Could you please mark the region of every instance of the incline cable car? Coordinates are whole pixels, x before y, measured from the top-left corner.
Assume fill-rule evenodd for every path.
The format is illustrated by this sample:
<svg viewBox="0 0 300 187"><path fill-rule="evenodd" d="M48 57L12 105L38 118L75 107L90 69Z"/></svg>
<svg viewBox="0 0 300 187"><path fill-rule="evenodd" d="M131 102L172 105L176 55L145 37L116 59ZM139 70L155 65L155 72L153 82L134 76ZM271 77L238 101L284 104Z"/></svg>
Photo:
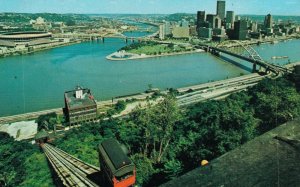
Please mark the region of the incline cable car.
<svg viewBox="0 0 300 187"><path fill-rule="evenodd" d="M135 184L136 176L135 166L134 164L123 151L119 143L114 139L107 139L109 140L104 140L99 146L99 150L100 168L104 175L105 176L106 176L113 187L127 187L131 186Z"/></svg>
<svg viewBox="0 0 300 187"><path fill-rule="evenodd" d="M35 142L40 145L44 145L43 144L48 142L49 140L49 134L46 130L42 129L42 130L38 132L35 136Z"/></svg>

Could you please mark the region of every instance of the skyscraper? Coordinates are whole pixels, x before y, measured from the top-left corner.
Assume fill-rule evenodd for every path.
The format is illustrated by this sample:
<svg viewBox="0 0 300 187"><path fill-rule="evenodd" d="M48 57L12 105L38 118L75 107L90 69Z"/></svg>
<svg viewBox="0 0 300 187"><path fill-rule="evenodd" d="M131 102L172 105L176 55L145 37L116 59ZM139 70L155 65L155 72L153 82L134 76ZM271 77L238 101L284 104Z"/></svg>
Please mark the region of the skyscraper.
<svg viewBox="0 0 300 187"><path fill-rule="evenodd" d="M226 16L226 24L229 25L231 26L229 28L233 28L235 20L235 18L234 11L227 11ZM225 27L227 28L229 27Z"/></svg>
<svg viewBox="0 0 300 187"><path fill-rule="evenodd" d="M266 28L272 28L273 24L273 19L271 15L269 14L265 17L264 24Z"/></svg>
<svg viewBox="0 0 300 187"><path fill-rule="evenodd" d="M165 24L165 35L170 35L171 33L171 28L170 30L171 25L170 22L166 21Z"/></svg>
<svg viewBox="0 0 300 187"><path fill-rule="evenodd" d="M209 24L209 28L214 28L212 29L217 28L221 28L221 24L222 20L221 19L218 15L208 14L207 15L207 21Z"/></svg>
<svg viewBox="0 0 300 187"><path fill-rule="evenodd" d="M225 18L225 7L226 5L225 1L218 0L217 3L217 15L219 15L219 16L223 21Z"/></svg>
<svg viewBox="0 0 300 187"><path fill-rule="evenodd" d="M253 32L257 32L258 30L258 26L257 22L253 22L251 25L251 31Z"/></svg>
<svg viewBox="0 0 300 187"><path fill-rule="evenodd" d="M241 20L241 16L237 15L236 14L235 19L236 21Z"/></svg>
<svg viewBox="0 0 300 187"><path fill-rule="evenodd" d="M212 14L207 14L207 18L206 19L209 24L209 28L215 28L215 20L217 16Z"/></svg>
<svg viewBox="0 0 300 187"><path fill-rule="evenodd" d="M222 22L221 18L218 16L216 16L215 20L215 24L214 28L221 28Z"/></svg>
<svg viewBox="0 0 300 187"><path fill-rule="evenodd" d="M159 39L164 40L165 38L165 34L166 36L165 31L165 25L163 24L159 26Z"/></svg>
<svg viewBox="0 0 300 187"><path fill-rule="evenodd" d="M237 20L239 21L235 21L234 26L234 39L239 40L243 40L247 39L248 31L247 25L247 21L243 20Z"/></svg>
<svg viewBox="0 0 300 187"><path fill-rule="evenodd" d="M207 20L206 19L205 11L198 11L197 14L197 29L201 27L203 27L203 23Z"/></svg>

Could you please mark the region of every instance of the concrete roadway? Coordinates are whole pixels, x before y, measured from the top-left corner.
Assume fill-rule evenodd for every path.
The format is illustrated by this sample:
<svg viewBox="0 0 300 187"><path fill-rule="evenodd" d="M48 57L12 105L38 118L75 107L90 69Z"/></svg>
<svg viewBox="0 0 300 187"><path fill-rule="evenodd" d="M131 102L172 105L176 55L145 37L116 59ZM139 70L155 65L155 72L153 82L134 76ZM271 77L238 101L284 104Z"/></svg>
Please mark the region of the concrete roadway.
<svg viewBox="0 0 300 187"><path fill-rule="evenodd" d="M218 81L218 83L208 83L203 86L193 87L194 91L195 89L198 90L191 93L188 93L177 97L178 101L177 102L179 106L184 106L212 99L218 98L222 96L228 95L232 93L247 89L249 87L253 86L263 79L268 76L261 76L257 74L252 74L249 76L244 76L232 79L222 81Z"/></svg>

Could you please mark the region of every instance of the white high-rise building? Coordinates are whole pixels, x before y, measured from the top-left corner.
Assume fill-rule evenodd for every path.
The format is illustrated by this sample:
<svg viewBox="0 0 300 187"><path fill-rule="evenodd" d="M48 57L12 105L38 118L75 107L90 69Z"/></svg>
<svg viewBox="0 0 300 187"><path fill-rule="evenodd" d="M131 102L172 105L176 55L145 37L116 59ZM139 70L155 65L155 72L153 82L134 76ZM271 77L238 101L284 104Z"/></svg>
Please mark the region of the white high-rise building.
<svg viewBox="0 0 300 187"><path fill-rule="evenodd" d="M166 36L165 31L165 24L163 24L159 26L159 39L164 40L165 38L165 34Z"/></svg>

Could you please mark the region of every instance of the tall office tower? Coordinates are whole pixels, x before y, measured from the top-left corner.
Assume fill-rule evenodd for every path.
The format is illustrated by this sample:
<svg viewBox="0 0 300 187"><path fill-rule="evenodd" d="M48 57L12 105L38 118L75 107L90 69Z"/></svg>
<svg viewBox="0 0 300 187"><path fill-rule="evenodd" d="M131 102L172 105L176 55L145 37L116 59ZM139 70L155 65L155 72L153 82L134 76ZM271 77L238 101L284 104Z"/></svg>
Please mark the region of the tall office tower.
<svg viewBox="0 0 300 187"><path fill-rule="evenodd" d="M234 26L234 39L239 40L243 40L247 39L248 31L247 25L247 21L243 20L237 20L239 21L235 21Z"/></svg>
<svg viewBox="0 0 300 187"><path fill-rule="evenodd" d="M215 20L217 16L212 14L207 14L207 15L206 19L209 24L209 28L215 28Z"/></svg>
<svg viewBox="0 0 300 187"><path fill-rule="evenodd" d="M197 14L197 29L201 27L203 27L203 25L206 20L206 18L205 11L198 11Z"/></svg>
<svg viewBox="0 0 300 187"><path fill-rule="evenodd" d="M217 3L217 16L218 14L223 21L225 18L225 8L226 4L225 1L218 0Z"/></svg>
<svg viewBox="0 0 300 187"><path fill-rule="evenodd" d="M272 28L273 24L273 19L271 15L269 14L265 17L264 24L266 28Z"/></svg>
<svg viewBox="0 0 300 187"><path fill-rule="evenodd" d="M215 24L214 28L221 28L222 24L222 21L220 17L218 16L216 16L215 20Z"/></svg>
<svg viewBox="0 0 300 187"><path fill-rule="evenodd" d="M257 32L258 30L258 26L257 22L253 22L251 25L251 31L253 32Z"/></svg>
<svg viewBox="0 0 300 187"><path fill-rule="evenodd" d="M228 28L233 28L235 20L235 18L234 11L227 11L226 16L226 24L229 25L231 26Z"/></svg>

